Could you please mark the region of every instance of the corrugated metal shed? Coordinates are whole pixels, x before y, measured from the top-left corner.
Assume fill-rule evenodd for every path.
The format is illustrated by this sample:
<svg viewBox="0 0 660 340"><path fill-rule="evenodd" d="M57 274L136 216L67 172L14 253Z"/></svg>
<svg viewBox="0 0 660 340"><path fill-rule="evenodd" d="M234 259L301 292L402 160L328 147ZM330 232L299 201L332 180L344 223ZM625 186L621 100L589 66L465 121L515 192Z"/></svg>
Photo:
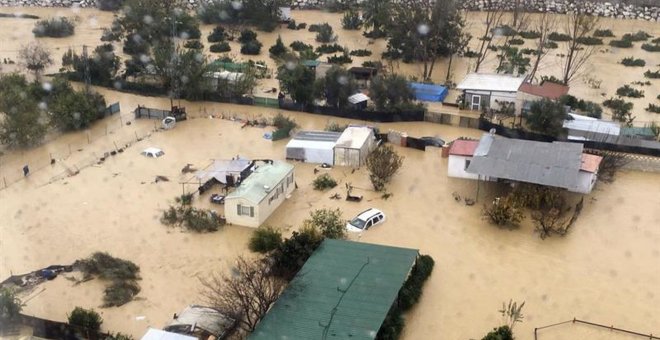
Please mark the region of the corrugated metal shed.
<svg viewBox="0 0 660 340"><path fill-rule="evenodd" d="M466 171L483 176L493 177L562 188L572 190L578 187L579 182L578 177L582 162L582 154L583 148L582 144L576 143L559 142L549 143L496 137L489 134L484 134L472 160Z"/></svg>
<svg viewBox="0 0 660 340"><path fill-rule="evenodd" d="M323 339L325 333L328 339L349 339L353 340L374 339L384 319L395 300L413 265L419 250L384 246L340 240L326 239L308 260L286 290L253 332L249 339L253 340L280 339L312 340Z"/></svg>
<svg viewBox="0 0 660 340"><path fill-rule="evenodd" d="M516 77L498 74L470 73L458 84L457 89L464 90L481 90L488 91L511 92L517 92L525 78L523 77Z"/></svg>

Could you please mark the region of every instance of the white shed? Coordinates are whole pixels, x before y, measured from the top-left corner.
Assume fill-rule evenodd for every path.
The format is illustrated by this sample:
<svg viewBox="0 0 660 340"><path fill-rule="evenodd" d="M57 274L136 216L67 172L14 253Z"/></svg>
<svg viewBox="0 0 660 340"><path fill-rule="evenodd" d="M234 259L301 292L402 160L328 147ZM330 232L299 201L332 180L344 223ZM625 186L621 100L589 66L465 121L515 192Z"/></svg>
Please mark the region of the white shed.
<svg viewBox="0 0 660 340"><path fill-rule="evenodd" d="M369 154L377 145L373 129L368 127L358 127L353 126L346 128L337 141L334 151L334 164L338 166L360 167L366 164L366 159Z"/></svg>
<svg viewBox="0 0 660 340"><path fill-rule="evenodd" d="M294 136L289 142L286 147L286 159L302 161L309 163L326 163L332 165L334 164L334 148L337 141L342 134L338 132L318 131L301 131Z"/></svg>
<svg viewBox="0 0 660 340"><path fill-rule="evenodd" d="M466 107L471 110L481 111L484 108L490 108L497 109L500 103L514 103L516 114L519 114L521 106L518 99L518 90L524 81L525 77L516 77L508 75L494 74L470 73L458 84L457 89L462 90L464 96L463 100Z"/></svg>
<svg viewBox="0 0 660 340"><path fill-rule="evenodd" d="M448 176L451 177L471 179L478 179L478 174L468 173L466 170L470 164L475 151L479 143L479 140L469 140L459 139L452 142L449 150L448 167Z"/></svg>

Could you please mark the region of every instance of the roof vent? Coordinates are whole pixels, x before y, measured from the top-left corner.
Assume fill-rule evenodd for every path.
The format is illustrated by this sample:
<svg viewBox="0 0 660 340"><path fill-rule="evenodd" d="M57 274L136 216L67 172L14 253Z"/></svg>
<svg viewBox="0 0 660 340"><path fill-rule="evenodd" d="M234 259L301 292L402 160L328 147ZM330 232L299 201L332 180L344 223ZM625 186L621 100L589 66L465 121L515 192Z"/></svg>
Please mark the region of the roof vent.
<svg viewBox="0 0 660 340"><path fill-rule="evenodd" d="M264 185L264 189L267 193L268 192L270 191L270 187L268 185Z"/></svg>

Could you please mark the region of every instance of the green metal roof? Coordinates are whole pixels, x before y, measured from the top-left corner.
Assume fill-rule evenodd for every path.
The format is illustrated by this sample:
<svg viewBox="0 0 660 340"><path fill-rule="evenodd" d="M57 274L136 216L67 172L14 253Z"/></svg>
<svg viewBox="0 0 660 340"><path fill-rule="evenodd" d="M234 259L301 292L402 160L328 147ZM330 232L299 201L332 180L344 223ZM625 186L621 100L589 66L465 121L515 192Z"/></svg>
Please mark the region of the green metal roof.
<svg viewBox="0 0 660 340"><path fill-rule="evenodd" d="M219 60L215 60L209 64L209 67L214 70L223 69L232 72L242 72L248 65L244 63L223 62Z"/></svg>
<svg viewBox="0 0 660 340"><path fill-rule="evenodd" d="M249 338L251 340L293 339L300 340L343 339L374 339L391 306L394 302L413 265L418 254L418 250L331 239L326 239L309 259Z"/></svg>
<svg viewBox="0 0 660 340"><path fill-rule="evenodd" d="M259 165L246 179L242 181L238 188L234 191L226 196L225 200L240 198L248 200L256 204L260 203L275 187L279 183L293 170L293 166L284 162L273 162L273 164L267 164Z"/></svg>
<svg viewBox="0 0 660 340"><path fill-rule="evenodd" d="M620 132L621 135L635 137L633 136L646 137L652 138L656 137L652 129L648 127L621 127Z"/></svg>

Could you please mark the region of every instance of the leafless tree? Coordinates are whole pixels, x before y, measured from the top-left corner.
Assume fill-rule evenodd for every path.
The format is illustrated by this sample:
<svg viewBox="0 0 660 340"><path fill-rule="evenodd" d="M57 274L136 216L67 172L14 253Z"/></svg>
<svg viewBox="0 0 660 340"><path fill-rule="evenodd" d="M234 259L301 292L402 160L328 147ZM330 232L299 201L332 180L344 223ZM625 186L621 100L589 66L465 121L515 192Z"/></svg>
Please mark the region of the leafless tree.
<svg viewBox="0 0 660 340"><path fill-rule="evenodd" d="M547 54L549 50L547 43L549 42L548 35L555 30L556 25L556 21L555 16L544 12L536 22L536 25L534 25L534 30L539 32L540 36L536 41L536 56L529 79L533 79L537 71L541 61Z"/></svg>
<svg viewBox="0 0 660 340"><path fill-rule="evenodd" d="M597 49L593 46L584 45L579 42L583 39L587 37L598 27L599 17L593 16L578 12L571 12L565 16L565 30L572 40L566 43L566 57L563 68L563 82L567 84L581 73L586 63Z"/></svg>
<svg viewBox="0 0 660 340"><path fill-rule="evenodd" d="M507 34L503 45L499 46L501 51L498 57L499 60L497 69L499 70L506 58L505 50L509 45L509 40L516 35L523 31L527 29L529 25L529 14L525 12L519 13L514 12L511 19L511 23L510 27L516 34Z"/></svg>
<svg viewBox="0 0 660 340"><path fill-rule="evenodd" d="M200 279L203 286L201 294L209 305L238 320L240 328L246 332L252 332L256 326L279 297L286 285L286 281L271 274L269 265L260 259L246 259L239 256L231 274L214 275L207 279Z"/></svg>
<svg viewBox="0 0 660 340"><path fill-rule="evenodd" d="M19 57L21 60L21 64L30 71L34 72L35 79L38 79L40 72L44 70L47 67L53 64L50 51L34 41L29 44L22 46L19 52Z"/></svg>
<svg viewBox="0 0 660 340"><path fill-rule="evenodd" d="M484 34L478 39L481 40L479 51L477 55L475 68L475 72L478 72L481 65L484 62L492 44L492 40L495 35L493 29L499 26L502 20L504 12L500 7L494 9L486 12L486 18L484 24Z"/></svg>

